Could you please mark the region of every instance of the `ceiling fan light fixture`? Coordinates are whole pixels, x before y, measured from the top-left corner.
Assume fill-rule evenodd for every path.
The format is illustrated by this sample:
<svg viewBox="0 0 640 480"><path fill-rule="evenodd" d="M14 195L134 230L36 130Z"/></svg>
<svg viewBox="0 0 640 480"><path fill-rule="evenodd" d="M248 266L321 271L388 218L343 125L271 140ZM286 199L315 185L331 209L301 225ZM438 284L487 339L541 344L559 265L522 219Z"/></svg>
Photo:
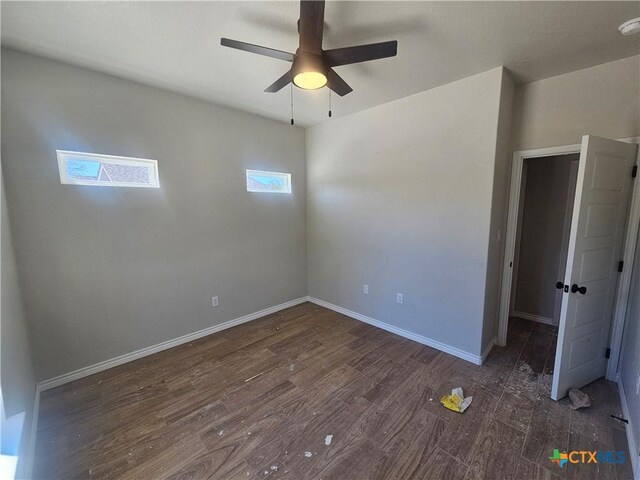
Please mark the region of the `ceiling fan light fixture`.
<svg viewBox="0 0 640 480"><path fill-rule="evenodd" d="M305 52L298 55L293 64L292 69L292 81L297 87L308 90L314 90L324 87L327 83L327 70L321 57L317 55Z"/></svg>
<svg viewBox="0 0 640 480"><path fill-rule="evenodd" d="M309 71L311 72L302 72L297 74L293 79L294 84L298 87L304 89L309 90L313 90L321 88L325 86L327 82L327 77L323 73L319 72Z"/></svg>
<svg viewBox="0 0 640 480"><path fill-rule="evenodd" d="M325 50L322 47L323 39L325 0L300 0L300 16L298 22L298 46L296 54L226 38L221 38L221 45L227 47L282 60L292 63L291 68L264 90L269 93L275 93L290 84L305 90L316 90L325 86L342 97L353 91L349 84L333 69L336 67L386 58L393 57L397 54L397 40Z"/></svg>

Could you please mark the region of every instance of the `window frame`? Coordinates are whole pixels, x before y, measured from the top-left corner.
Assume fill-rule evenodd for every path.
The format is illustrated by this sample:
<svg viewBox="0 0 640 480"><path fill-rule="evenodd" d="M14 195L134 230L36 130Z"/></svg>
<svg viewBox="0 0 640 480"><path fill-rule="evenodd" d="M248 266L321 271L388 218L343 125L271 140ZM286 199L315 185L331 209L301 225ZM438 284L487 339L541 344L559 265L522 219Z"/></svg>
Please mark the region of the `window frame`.
<svg viewBox="0 0 640 480"><path fill-rule="evenodd" d="M281 194L292 194L292 190L291 173L279 172L266 171L250 169L245 169L245 181L246 191L249 193L258 193ZM278 176L283 177L285 181L285 190L253 190L249 188L248 182L249 176L253 174L264 174Z"/></svg>
<svg viewBox="0 0 640 480"><path fill-rule="evenodd" d="M61 184L72 185L98 186L113 187L148 188L160 188L158 165L158 160L131 157L127 157L74 151L60 150L56 150L60 180ZM126 182L108 182L96 180L82 180L71 177L67 174L66 163L69 156L82 157L90 161L92 159L102 164L106 164L132 166L141 166L140 164L148 164L150 172L150 180L149 184Z"/></svg>

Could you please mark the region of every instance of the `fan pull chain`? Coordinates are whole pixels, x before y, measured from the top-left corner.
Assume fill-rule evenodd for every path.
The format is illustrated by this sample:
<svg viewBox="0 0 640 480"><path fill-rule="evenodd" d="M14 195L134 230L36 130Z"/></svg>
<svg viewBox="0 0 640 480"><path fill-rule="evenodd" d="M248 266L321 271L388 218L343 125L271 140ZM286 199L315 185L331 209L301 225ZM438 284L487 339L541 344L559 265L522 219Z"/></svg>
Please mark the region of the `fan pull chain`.
<svg viewBox="0 0 640 480"><path fill-rule="evenodd" d="M331 118L332 116L331 98L331 90L329 87L329 106L328 117Z"/></svg>
<svg viewBox="0 0 640 480"><path fill-rule="evenodd" d="M290 93L291 111L291 124L293 127L294 123L294 112L293 93L293 84L291 84L290 89Z"/></svg>

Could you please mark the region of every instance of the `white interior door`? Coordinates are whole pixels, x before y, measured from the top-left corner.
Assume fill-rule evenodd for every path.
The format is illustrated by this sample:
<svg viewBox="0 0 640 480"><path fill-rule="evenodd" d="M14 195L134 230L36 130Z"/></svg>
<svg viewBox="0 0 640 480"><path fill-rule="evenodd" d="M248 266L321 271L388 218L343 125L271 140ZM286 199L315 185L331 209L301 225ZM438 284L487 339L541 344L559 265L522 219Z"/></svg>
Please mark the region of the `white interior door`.
<svg viewBox="0 0 640 480"><path fill-rule="evenodd" d="M579 388L605 375L607 363L605 355L608 344L618 273L618 263L620 259L632 182L631 172L636 156L636 145L592 136L584 136L582 142L570 235L558 337L558 342L551 396L555 400L563 398L571 387Z"/></svg>

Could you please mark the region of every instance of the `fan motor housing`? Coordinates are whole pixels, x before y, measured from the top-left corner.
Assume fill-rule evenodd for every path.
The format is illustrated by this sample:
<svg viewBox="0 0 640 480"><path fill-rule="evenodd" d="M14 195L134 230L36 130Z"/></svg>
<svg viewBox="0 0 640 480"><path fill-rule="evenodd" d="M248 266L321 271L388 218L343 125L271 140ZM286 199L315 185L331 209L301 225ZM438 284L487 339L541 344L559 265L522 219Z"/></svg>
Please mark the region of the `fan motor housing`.
<svg viewBox="0 0 640 480"><path fill-rule="evenodd" d="M328 74L328 69L323 60L322 56L308 52L302 52L298 51L297 53L291 69L291 78L295 79L297 75L304 73L312 72L321 73L326 78Z"/></svg>

